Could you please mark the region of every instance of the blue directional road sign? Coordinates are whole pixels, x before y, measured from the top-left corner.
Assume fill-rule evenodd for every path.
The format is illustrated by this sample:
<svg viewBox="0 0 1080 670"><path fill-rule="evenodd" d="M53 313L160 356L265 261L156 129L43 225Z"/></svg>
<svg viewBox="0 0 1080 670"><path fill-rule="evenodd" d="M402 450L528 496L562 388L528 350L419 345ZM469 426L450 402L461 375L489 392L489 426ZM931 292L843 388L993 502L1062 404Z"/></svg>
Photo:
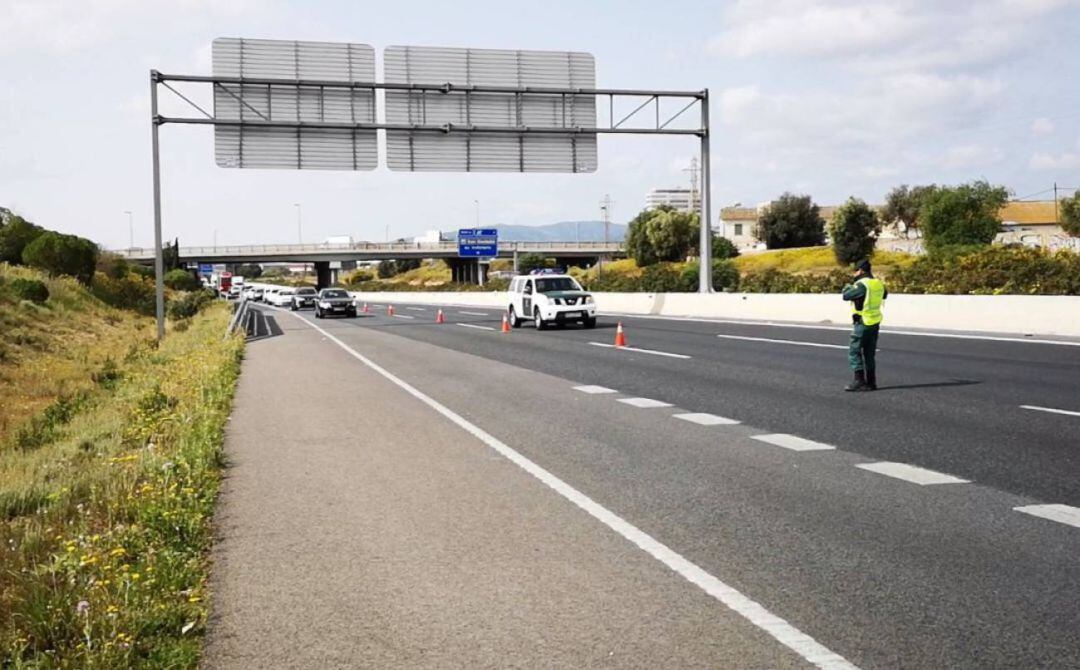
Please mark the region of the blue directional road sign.
<svg viewBox="0 0 1080 670"><path fill-rule="evenodd" d="M213 264L199 264L199 274L202 276L210 276L213 272Z"/></svg>
<svg viewBox="0 0 1080 670"><path fill-rule="evenodd" d="M459 229L458 233L459 257L493 257L497 256L498 234L497 229Z"/></svg>

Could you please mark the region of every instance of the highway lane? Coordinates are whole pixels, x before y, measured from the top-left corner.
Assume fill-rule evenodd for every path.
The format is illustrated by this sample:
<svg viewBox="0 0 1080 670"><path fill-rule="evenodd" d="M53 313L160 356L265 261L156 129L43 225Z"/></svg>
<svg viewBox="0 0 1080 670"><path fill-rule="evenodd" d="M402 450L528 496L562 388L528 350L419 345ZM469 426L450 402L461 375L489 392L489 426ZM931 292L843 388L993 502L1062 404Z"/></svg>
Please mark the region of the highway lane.
<svg viewBox="0 0 1080 670"><path fill-rule="evenodd" d="M684 556L762 604L853 663L863 667L1075 667L1080 661L1080 568L1080 529L1012 511L1016 507L1040 501L977 483L925 486L857 468L871 460L861 450L834 443L838 449L800 452L755 440L766 428L733 411L715 413L744 420L742 424L706 426L674 418L676 414L710 411L693 395L686 404L668 394L675 388L652 384L649 393L608 383L614 393L585 393L573 390L580 384L597 384L596 367L634 370L623 381L692 370L703 363L581 347L593 363L581 365L576 355L562 375L543 374L531 366L498 360L507 352L527 361L522 352L557 342L552 333L532 333L534 340L461 328L368 319L318 321L318 326L511 446ZM418 331L481 341L476 355L421 341ZM672 406L640 409L619 401L640 395ZM596 356L620 356L595 364Z"/></svg>
<svg viewBox="0 0 1080 670"><path fill-rule="evenodd" d="M372 316L349 323L353 327L383 329L394 334L552 374L645 395L661 394L682 406L736 418L762 428L831 443L868 456L922 466L1047 502L1080 506L1080 417L1022 409L1022 405L1080 411L1080 347L889 334L887 324L881 338L878 393L846 394L840 390L849 379L846 362L846 331L622 317L631 347L691 356L679 359L590 345L614 341L613 320L605 317L595 331L572 327L537 333L527 325L508 334L498 332L501 316L496 310L442 306L449 323L434 325L435 308L409 312L413 320L393 319L377 308ZM806 346L763 340L784 340L826 346ZM759 339L724 339L717 335ZM491 329L463 328L456 323Z"/></svg>

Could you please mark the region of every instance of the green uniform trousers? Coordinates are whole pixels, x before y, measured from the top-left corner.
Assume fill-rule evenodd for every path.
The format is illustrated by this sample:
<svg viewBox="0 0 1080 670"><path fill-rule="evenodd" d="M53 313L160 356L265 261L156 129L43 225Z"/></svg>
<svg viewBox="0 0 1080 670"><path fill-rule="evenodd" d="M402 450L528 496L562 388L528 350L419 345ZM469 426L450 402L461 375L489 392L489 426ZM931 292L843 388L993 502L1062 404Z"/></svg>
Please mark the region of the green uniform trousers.
<svg viewBox="0 0 1080 670"><path fill-rule="evenodd" d="M861 371L871 373L876 370L875 357L880 325L866 326L860 321L856 321L853 325L853 331L851 335L849 349L849 362L852 370L856 372Z"/></svg>

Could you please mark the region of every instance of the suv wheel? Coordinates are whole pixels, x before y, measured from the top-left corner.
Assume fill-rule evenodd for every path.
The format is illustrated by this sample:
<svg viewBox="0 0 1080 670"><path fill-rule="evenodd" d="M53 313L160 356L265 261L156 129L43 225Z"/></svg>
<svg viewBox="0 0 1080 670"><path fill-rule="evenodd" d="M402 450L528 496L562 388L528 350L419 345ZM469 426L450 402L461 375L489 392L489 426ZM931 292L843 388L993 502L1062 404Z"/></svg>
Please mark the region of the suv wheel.
<svg viewBox="0 0 1080 670"><path fill-rule="evenodd" d="M294 300L290 302L290 310L293 311L297 311L298 309L297 302Z"/></svg>
<svg viewBox="0 0 1080 670"><path fill-rule="evenodd" d="M514 307L510 305L508 312L508 320L510 324L514 328L519 328L521 325L521 319L516 315L516 311Z"/></svg>
<svg viewBox="0 0 1080 670"><path fill-rule="evenodd" d="M592 329L596 327L597 323L597 319L594 317L587 317L583 320L583 324L586 329Z"/></svg>
<svg viewBox="0 0 1080 670"><path fill-rule="evenodd" d="M534 324L536 329L540 331L547 329L547 323L542 319L541 314L538 308L534 312Z"/></svg>
<svg viewBox="0 0 1080 670"><path fill-rule="evenodd" d="M323 315L320 308L316 305L315 312L315 318L323 318Z"/></svg>

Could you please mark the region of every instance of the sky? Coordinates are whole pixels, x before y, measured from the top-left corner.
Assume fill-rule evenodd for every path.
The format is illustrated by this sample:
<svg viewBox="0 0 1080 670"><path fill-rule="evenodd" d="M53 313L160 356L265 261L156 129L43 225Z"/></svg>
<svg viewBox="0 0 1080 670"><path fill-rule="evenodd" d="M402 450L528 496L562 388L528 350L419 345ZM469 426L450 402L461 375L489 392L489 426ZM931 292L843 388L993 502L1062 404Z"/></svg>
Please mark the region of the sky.
<svg viewBox="0 0 1080 670"><path fill-rule="evenodd" d="M1080 91L1074 70L1080 57L1080 3L1075 0L952 0L944 2L675 1L546 0L525 2L206 0L0 0L0 203L45 227L86 236L112 249L129 246L129 210L136 247L153 244L148 71L210 75L210 43L218 36L367 43L379 54L387 45L413 45L584 51L595 54L598 87L710 90L713 216L731 204L758 205L786 191L809 194L820 204L834 204L852 196L879 203L895 184L952 183L983 179L1009 187L1016 197L1051 197L1053 184L1080 187ZM689 185L688 165L699 149L696 138L601 136L596 174L485 174L289 171L223 169L213 163L213 130L204 126L165 125L161 132L164 234L187 245L314 242L340 235L375 241L475 225L530 225L600 218L600 201L610 193L613 221L626 222L641 209L649 189ZM163 114L188 114L183 105L161 90ZM199 101L210 100L204 89L185 89Z"/></svg>

